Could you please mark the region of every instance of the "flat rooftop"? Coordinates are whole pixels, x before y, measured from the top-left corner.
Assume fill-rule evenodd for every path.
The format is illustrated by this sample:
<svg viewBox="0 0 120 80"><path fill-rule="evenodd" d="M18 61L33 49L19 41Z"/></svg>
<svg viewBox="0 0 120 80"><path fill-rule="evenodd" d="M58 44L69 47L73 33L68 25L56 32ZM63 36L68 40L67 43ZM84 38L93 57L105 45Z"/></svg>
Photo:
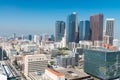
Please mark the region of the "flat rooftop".
<svg viewBox="0 0 120 80"><path fill-rule="evenodd" d="M90 75L86 74L83 70L83 69L78 70L71 68L67 68L61 69L63 68L58 69L57 67L57 71L65 75L65 78L69 80L79 79L83 79L90 78Z"/></svg>
<svg viewBox="0 0 120 80"><path fill-rule="evenodd" d="M89 49L90 50L96 51L107 52L120 52L120 51L116 50L112 50L100 47L95 48Z"/></svg>
<svg viewBox="0 0 120 80"><path fill-rule="evenodd" d="M46 68L46 70L57 76L63 76L65 75L61 73L50 68Z"/></svg>

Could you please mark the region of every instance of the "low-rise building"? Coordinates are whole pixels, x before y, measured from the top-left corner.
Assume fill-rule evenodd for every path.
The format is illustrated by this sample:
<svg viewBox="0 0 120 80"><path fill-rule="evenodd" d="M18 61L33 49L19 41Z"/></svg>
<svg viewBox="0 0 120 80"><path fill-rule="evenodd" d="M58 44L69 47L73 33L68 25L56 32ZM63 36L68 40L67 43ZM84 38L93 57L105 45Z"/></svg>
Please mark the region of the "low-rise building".
<svg viewBox="0 0 120 80"><path fill-rule="evenodd" d="M79 58L79 54L77 53L75 53L71 51L67 51L62 54L58 56L57 56L56 60L57 58L57 62L58 66L64 67L71 66L77 66L78 64Z"/></svg>
<svg viewBox="0 0 120 80"><path fill-rule="evenodd" d="M45 71L45 80L65 80L65 75L61 73L50 68L46 68Z"/></svg>
<svg viewBox="0 0 120 80"><path fill-rule="evenodd" d="M24 61L24 72L25 76L29 76L29 73L34 72L36 72L42 74L45 72L45 68L47 67L48 61L48 60L45 54L39 54L35 55L26 55Z"/></svg>
<svg viewBox="0 0 120 80"><path fill-rule="evenodd" d="M71 68L56 68L55 70L65 75L65 80L89 80L91 78L90 75L86 74L83 70L83 69L78 70Z"/></svg>

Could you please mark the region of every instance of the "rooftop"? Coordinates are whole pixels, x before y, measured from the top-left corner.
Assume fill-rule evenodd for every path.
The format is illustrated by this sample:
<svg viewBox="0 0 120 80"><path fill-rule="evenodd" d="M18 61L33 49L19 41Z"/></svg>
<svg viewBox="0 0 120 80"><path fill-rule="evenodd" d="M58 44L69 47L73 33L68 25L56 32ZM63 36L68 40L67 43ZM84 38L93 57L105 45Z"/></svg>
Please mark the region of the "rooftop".
<svg viewBox="0 0 120 80"><path fill-rule="evenodd" d="M104 52L118 52L118 50L112 50L100 47L96 47L98 48L92 48L91 50Z"/></svg>
<svg viewBox="0 0 120 80"><path fill-rule="evenodd" d="M90 78L90 76L83 71L83 69L78 70L71 68L63 68L65 69L60 69L58 70L57 68L57 71L63 74L65 74L65 78L69 79L67 80L79 79L80 80L81 79Z"/></svg>
<svg viewBox="0 0 120 80"><path fill-rule="evenodd" d="M52 73L57 76L63 76L65 75L61 73L52 69L48 68L46 68L46 70Z"/></svg>

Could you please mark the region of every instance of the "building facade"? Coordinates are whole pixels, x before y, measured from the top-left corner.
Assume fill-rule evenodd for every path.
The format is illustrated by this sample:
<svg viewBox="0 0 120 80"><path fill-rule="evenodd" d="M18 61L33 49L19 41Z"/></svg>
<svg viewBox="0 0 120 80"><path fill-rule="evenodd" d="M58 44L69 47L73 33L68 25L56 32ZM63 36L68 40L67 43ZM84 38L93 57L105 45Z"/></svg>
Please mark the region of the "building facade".
<svg viewBox="0 0 120 80"><path fill-rule="evenodd" d="M114 78L116 78L120 76L120 51L113 51L106 49L98 48L100 49L96 49L86 50L84 52L84 71L89 74L93 76L102 80L114 80Z"/></svg>
<svg viewBox="0 0 120 80"><path fill-rule="evenodd" d="M55 40L56 42L60 42L61 41L63 36L64 36L65 30L65 22L63 21L56 21L55 26Z"/></svg>
<svg viewBox="0 0 120 80"><path fill-rule="evenodd" d="M28 40L32 41L30 40L32 40L32 35L28 35Z"/></svg>
<svg viewBox="0 0 120 80"><path fill-rule="evenodd" d="M73 66L77 66L78 65L78 61L79 57L78 59L79 55L78 57L79 54L78 53L70 52L72 51L68 52L68 55L63 55L57 56L57 62L59 66L64 67Z"/></svg>
<svg viewBox="0 0 120 80"><path fill-rule="evenodd" d="M37 44L41 43L40 42L40 36L38 35L34 35L34 42Z"/></svg>
<svg viewBox="0 0 120 80"><path fill-rule="evenodd" d="M30 74L28 73L35 72L43 74L45 72L45 68L47 68L48 61L46 56L43 54L37 54L35 55L27 55L25 56L24 65L24 74L27 76Z"/></svg>
<svg viewBox="0 0 120 80"><path fill-rule="evenodd" d="M104 42L105 43L113 45L114 33L114 19L112 18L107 18L106 21L105 29Z"/></svg>
<svg viewBox="0 0 120 80"><path fill-rule="evenodd" d="M74 12L68 16L67 23L67 43L72 42L78 41L74 39L78 39L77 36L78 38L77 34L78 36L78 25L77 18L77 14L78 13Z"/></svg>
<svg viewBox="0 0 120 80"><path fill-rule="evenodd" d="M91 15L90 18L90 26L91 32L90 30L91 34L91 40L93 41L97 40L98 41L102 41L103 39L103 14L93 14L95 15Z"/></svg>
<svg viewBox="0 0 120 80"><path fill-rule="evenodd" d="M86 21L80 21L79 26L79 40L90 40L90 23L87 19Z"/></svg>

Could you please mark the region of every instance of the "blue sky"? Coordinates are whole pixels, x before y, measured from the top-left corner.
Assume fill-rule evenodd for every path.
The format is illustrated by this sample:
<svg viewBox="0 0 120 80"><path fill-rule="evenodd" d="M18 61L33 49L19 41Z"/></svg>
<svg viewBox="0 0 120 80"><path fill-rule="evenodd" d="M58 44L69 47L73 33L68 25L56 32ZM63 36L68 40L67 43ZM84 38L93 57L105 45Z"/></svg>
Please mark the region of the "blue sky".
<svg viewBox="0 0 120 80"><path fill-rule="evenodd" d="M112 17L115 18L115 38L119 38L120 40L120 32L119 34L120 28L120 1L118 0L0 0L0 35L10 34L14 33L25 34L38 34L47 33L54 34L55 21L57 20L61 20L65 21L67 20L67 16L73 12L74 11L76 11L78 13L79 21L82 20L89 20L89 16L93 14L99 13L103 13L104 15L104 19L108 17Z"/></svg>

